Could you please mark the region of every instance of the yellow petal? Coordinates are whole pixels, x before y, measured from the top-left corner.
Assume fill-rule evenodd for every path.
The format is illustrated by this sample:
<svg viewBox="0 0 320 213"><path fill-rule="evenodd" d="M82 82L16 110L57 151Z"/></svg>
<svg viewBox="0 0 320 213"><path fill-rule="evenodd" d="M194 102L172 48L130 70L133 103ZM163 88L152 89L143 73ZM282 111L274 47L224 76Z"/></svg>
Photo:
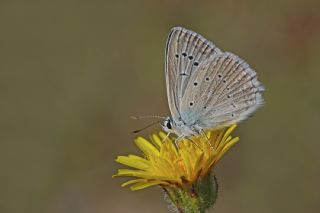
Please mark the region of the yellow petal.
<svg viewBox="0 0 320 213"><path fill-rule="evenodd" d="M217 149L224 135L225 129L221 129L221 130L218 131L220 132L217 132L218 135L214 143L214 149Z"/></svg>
<svg viewBox="0 0 320 213"><path fill-rule="evenodd" d="M219 153L224 147L232 138L231 136L227 136L229 137L226 139L222 139L219 145L220 146L218 146L216 151Z"/></svg>
<svg viewBox="0 0 320 213"><path fill-rule="evenodd" d="M123 169L119 169L117 174L112 176L113 177L121 177L119 176L128 177L138 177L140 178L162 180L174 181L177 179L174 177L170 177L163 175L155 175L155 173L149 173L144 171L136 170Z"/></svg>
<svg viewBox="0 0 320 213"><path fill-rule="evenodd" d="M192 168L188 152L185 151L184 146L185 148L184 144L179 145L181 146L180 153L183 160L186 171L186 177L189 178L192 174Z"/></svg>
<svg viewBox="0 0 320 213"><path fill-rule="evenodd" d="M202 162L204 155L202 152L201 154L196 160L194 165L194 169L198 169L202 167Z"/></svg>
<svg viewBox="0 0 320 213"><path fill-rule="evenodd" d="M169 185L165 182L161 181L151 181L153 182L139 183L135 184L129 188L133 191L134 191L146 188L151 186L163 184L161 185Z"/></svg>
<svg viewBox="0 0 320 213"><path fill-rule="evenodd" d="M158 156L160 153L158 149L148 141L145 139L141 137L138 137L135 141L135 143L144 154L149 157L149 156L156 155Z"/></svg>
<svg viewBox="0 0 320 213"><path fill-rule="evenodd" d="M239 138L240 137L237 137L231 140L231 141L227 143L217 157L217 162L225 153L226 152L237 142L238 142Z"/></svg>
<svg viewBox="0 0 320 213"><path fill-rule="evenodd" d="M163 143L168 142L172 143L172 141L170 137L169 138L168 133L165 133L161 131L160 133L159 131L159 135Z"/></svg>
<svg viewBox="0 0 320 213"><path fill-rule="evenodd" d="M120 185L123 187L133 184L140 182L145 182L145 179L133 179L135 180L131 180L126 182Z"/></svg>
<svg viewBox="0 0 320 213"><path fill-rule="evenodd" d="M177 156L179 155L175 146L171 141L168 141L164 142L164 143L160 152L160 155L164 158L172 159L173 160L179 157Z"/></svg>
<svg viewBox="0 0 320 213"><path fill-rule="evenodd" d="M117 162L134 168L141 169L145 169L149 167L148 162L149 161L144 161L146 160L142 158L137 156L133 157L133 155L129 156L119 156L114 160Z"/></svg>
<svg viewBox="0 0 320 213"><path fill-rule="evenodd" d="M129 157L133 160L141 161L142 162L146 164L147 165L149 165L149 161L146 159L139 156L133 155L128 155L128 157Z"/></svg>
<svg viewBox="0 0 320 213"><path fill-rule="evenodd" d="M118 169L118 171L116 175L113 175L113 177L126 176L138 177L145 176L145 172L141 170L124 169L123 169Z"/></svg>
<svg viewBox="0 0 320 213"><path fill-rule="evenodd" d="M162 141L157 134L153 134L151 137L152 142L159 148L163 147L162 146Z"/></svg>

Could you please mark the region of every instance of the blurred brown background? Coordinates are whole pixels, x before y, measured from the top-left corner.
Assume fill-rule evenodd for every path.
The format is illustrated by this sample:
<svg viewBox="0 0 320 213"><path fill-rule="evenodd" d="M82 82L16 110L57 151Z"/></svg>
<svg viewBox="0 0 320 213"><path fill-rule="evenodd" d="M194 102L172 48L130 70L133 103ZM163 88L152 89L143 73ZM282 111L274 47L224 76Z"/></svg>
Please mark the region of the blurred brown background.
<svg viewBox="0 0 320 213"><path fill-rule="evenodd" d="M1 0L0 5L0 162L0 213L49 213L168 212L160 190L154 188L133 192L119 186L125 180L110 178L120 166L113 161L119 154L139 153L133 142L135 136L129 132L148 124L147 120L130 120L129 115L168 115L164 76L164 52L166 37L171 27L181 25L199 32L222 49L237 53L256 69L267 90L265 94L266 104L254 117L241 124L235 133L241 137L240 143L229 152L217 166L216 173L220 183L220 196L212 212L263 213L278 212L303 213L320 213L320 159L319 155L320 143L318 133L320 117L320 5L319 1L278 0L262 1L251 0L203 1L179 1L175 0L155 1L140 0L98 1L37 1ZM146 136L152 131L158 131L159 126L140 134Z"/></svg>

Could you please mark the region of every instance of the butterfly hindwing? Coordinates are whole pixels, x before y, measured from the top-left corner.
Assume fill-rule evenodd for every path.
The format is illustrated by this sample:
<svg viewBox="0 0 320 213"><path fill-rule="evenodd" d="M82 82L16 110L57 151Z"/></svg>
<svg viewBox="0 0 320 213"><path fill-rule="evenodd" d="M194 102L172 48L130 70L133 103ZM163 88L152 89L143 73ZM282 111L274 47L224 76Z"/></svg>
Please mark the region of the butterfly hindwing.
<svg viewBox="0 0 320 213"><path fill-rule="evenodd" d="M249 65L237 56L231 53L221 53L206 60L191 77L185 92L186 94L182 100L180 109L181 117L188 125L196 125L202 129L207 129L219 126L226 126L240 121L246 118L262 104L263 100L261 96L262 86L257 79L255 71L249 67Z"/></svg>

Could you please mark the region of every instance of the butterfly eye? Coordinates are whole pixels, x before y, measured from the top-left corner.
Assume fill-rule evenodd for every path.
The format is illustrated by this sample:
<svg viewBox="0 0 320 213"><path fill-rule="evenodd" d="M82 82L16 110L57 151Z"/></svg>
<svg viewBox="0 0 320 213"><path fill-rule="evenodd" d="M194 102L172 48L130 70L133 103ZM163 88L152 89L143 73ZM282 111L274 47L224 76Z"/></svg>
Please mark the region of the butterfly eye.
<svg viewBox="0 0 320 213"><path fill-rule="evenodd" d="M199 84L196 82L194 82L194 86L197 86Z"/></svg>
<svg viewBox="0 0 320 213"><path fill-rule="evenodd" d="M205 81L209 81L210 79L211 78L207 77L206 76Z"/></svg>
<svg viewBox="0 0 320 213"><path fill-rule="evenodd" d="M191 55L188 57L191 61L193 58L193 56Z"/></svg>
<svg viewBox="0 0 320 213"><path fill-rule="evenodd" d="M172 126L170 121L167 121L166 124L166 126L168 129L172 129Z"/></svg>
<svg viewBox="0 0 320 213"><path fill-rule="evenodd" d="M200 64L198 62L194 62L194 66L198 66Z"/></svg>

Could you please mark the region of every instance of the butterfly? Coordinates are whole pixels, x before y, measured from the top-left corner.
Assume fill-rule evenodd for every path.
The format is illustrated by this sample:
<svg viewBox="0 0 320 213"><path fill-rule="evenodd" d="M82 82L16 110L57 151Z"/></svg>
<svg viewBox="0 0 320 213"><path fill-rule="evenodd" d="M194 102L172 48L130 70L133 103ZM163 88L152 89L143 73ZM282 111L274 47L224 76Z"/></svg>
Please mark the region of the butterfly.
<svg viewBox="0 0 320 213"><path fill-rule="evenodd" d="M163 128L168 134L173 133L178 136L178 140L182 138L201 134L208 130L222 128L237 123L244 120L261 106L263 105L263 99L261 93L264 89L263 85L258 81L256 72L243 60L234 54L229 52L224 52L202 36L197 33L182 27L174 27L168 36L165 53L165 73L167 97L171 116L166 118L161 124Z"/></svg>

